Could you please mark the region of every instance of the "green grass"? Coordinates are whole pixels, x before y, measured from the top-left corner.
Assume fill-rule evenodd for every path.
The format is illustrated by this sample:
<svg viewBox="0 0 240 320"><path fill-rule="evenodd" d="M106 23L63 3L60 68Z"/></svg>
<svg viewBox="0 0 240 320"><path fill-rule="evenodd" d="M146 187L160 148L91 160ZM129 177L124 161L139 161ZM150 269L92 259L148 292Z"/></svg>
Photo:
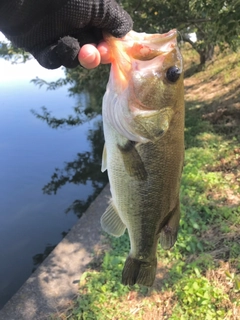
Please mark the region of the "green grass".
<svg viewBox="0 0 240 320"><path fill-rule="evenodd" d="M128 287L121 285L121 274L125 260L129 251L129 242L127 234L118 239L106 236L106 240L111 247L96 264L91 264L88 271L83 274L80 283L79 296L71 309L57 318L61 319L98 320L112 319L147 319L180 319L187 320L202 319L206 320L219 319L237 319L240 314L240 224L240 128L234 125L234 118L240 104L239 91L232 101L232 105L227 104L229 100L225 93L219 98L219 91L210 99L201 99L194 94L194 89L199 89L199 77L204 85L209 82L209 76L219 79L219 85L225 85L228 80L229 68L213 66L189 79L193 82L193 88L188 89L186 105L186 126L185 137L186 145L185 162L181 186L181 206L182 214L178 239L173 249L164 252L159 245L158 256L158 269L155 284L151 289L138 286ZM226 123L208 119L210 112L217 113L216 99L220 100L221 106L231 108L233 125L231 130L226 130ZM240 67L234 56L234 67L230 70L237 76ZM222 65L232 57L222 58ZM229 93L232 88L229 83Z"/></svg>

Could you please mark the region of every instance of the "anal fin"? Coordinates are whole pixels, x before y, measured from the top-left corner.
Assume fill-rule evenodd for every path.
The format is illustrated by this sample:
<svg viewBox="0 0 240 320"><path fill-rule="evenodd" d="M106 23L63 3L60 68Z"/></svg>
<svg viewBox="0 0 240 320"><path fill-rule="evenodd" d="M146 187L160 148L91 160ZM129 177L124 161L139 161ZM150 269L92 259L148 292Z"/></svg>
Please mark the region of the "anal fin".
<svg viewBox="0 0 240 320"><path fill-rule="evenodd" d="M161 230L160 235L160 243L163 249L167 250L171 248L175 243L177 239L177 235L179 226L180 216L180 202L178 198L175 208L171 211L169 215L170 217L166 224L165 225Z"/></svg>
<svg viewBox="0 0 240 320"><path fill-rule="evenodd" d="M114 236L116 237L120 237L125 231L126 227L125 225L118 214L117 210L112 202L111 202L104 213L101 218L101 225L103 230L109 234Z"/></svg>

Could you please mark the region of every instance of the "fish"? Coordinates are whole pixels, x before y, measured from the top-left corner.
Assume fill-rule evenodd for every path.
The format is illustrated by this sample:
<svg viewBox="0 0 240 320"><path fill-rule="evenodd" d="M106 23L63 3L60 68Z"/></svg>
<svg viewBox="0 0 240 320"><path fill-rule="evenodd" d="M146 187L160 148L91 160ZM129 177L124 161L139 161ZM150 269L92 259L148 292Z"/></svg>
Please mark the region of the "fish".
<svg viewBox="0 0 240 320"><path fill-rule="evenodd" d="M176 242L180 218L180 201L179 194L184 157L184 121L185 117L184 102L183 71L183 61L177 42L177 30L173 29L164 34L155 34L139 33L132 30L125 37L118 39L110 35L104 36L109 48L112 59L109 79L102 103L102 116L105 142L102 161L102 171L107 170L110 184L111 196L108 207L101 218L102 229L112 236L121 237L127 228L130 241L130 251L125 263L122 273L122 284L127 285L139 284L149 287L153 285L156 275L157 261L157 248L159 241L163 249L169 250Z"/></svg>

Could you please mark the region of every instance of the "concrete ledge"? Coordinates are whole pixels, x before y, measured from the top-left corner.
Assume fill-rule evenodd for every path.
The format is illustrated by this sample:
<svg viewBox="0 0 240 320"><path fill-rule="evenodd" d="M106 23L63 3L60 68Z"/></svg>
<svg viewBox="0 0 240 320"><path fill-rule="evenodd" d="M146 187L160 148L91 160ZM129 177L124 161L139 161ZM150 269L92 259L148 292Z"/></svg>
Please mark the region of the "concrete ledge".
<svg viewBox="0 0 240 320"><path fill-rule="evenodd" d="M79 280L87 265L93 258L93 253L94 249L100 242L101 233L100 218L107 207L110 195L109 185L108 184L88 209L85 214L81 217L68 234L57 246L32 275L19 290L7 303L0 312L0 320L42 320L49 319L50 315L68 307L70 302L76 295L78 291L78 286Z"/></svg>

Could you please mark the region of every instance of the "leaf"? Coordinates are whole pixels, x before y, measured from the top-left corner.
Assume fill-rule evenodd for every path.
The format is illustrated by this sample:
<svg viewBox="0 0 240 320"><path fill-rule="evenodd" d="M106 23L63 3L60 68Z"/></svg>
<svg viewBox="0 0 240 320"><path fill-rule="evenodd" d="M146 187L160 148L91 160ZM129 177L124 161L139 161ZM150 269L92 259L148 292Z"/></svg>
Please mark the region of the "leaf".
<svg viewBox="0 0 240 320"><path fill-rule="evenodd" d="M199 288L199 286L197 282L194 282L192 286L195 291L196 289L196 292Z"/></svg>
<svg viewBox="0 0 240 320"><path fill-rule="evenodd" d="M201 277L201 275L199 269L195 267L194 270L197 276L197 277Z"/></svg>

